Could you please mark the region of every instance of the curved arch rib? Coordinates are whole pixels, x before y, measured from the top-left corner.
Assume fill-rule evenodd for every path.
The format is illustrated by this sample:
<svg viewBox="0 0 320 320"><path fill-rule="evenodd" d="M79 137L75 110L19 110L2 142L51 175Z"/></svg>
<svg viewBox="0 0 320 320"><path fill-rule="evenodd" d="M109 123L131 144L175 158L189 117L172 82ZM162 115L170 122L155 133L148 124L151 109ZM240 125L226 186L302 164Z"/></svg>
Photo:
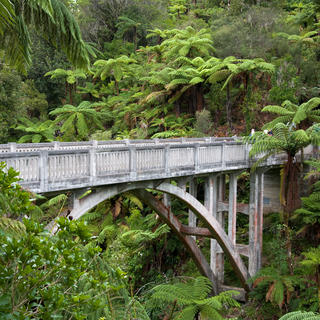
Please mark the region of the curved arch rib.
<svg viewBox="0 0 320 320"><path fill-rule="evenodd" d="M202 253L196 242L192 237L184 235L181 231L181 227L182 225L178 218L172 214L172 212L160 201L155 198L151 193L143 189L139 189L132 192L143 202L160 215L165 222L176 234L185 246L192 257L198 268L203 275L210 279L213 285L213 290L215 294L218 294L218 282L216 277L210 267L205 257Z"/></svg>
<svg viewBox="0 0 320 320"><path fill-rule="evenodd" d="M247 283L248 276L248 272L238 252L218 222L200 202L191 195L178 187L166 182L148 181L143 181L127 184L112 185L102 188L96 192L89 195L79 201L79 205L72 210L70 214L74 219L78 219L85 213L103 201L117 195L117 194L132 190L141 189L152 189L164 192L174 196L185 202L190 209L204 222L229 259L232 266L241 281L243 288L248 292L250 289Z"/></svg>

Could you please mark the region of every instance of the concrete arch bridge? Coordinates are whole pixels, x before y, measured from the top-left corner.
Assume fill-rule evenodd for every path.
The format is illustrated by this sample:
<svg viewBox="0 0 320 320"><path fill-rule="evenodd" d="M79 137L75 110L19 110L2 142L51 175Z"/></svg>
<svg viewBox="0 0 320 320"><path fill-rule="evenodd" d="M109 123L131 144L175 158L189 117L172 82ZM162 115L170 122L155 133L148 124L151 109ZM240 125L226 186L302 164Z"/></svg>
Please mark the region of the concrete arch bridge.
<svg viewBox="0 0 320 320"><path fill-rule="evenodd" d="M224 289L224 256L228 258L242 285L242 292L250 290L246 280L257 272L261 266L263 223L263 210L279 208L277 175L272 174L272 169L281 166L286 155L280 155L267 159L255 172L250 174L250 199L248 204L237 203L237 178L241 172L250 169L254 161L249 158L249 146L244 144L233 138L197 138L183 139L100 141L62 143L58 142L33 144L10 144L0 145L0 160L20 172L22 186L34 192L45 194L67 191L73 191L73 199L70 215L76 219L101 202L126 191L130 191L159 214L178 236L188 250L202 274L208 277L212 282L216 293ZM183 225L171 210L170 200L173 196L178 198L189 207L189 225ZM240 213L249 217L249 242L240 244L236 240L237 217ZM197 236L211 238L210 262L202 253L195 240ZM198 200L197 187L198 176L204 183L204 202ZM159 190L164 193L164 201L159 201L148 190ZM303 151L306 157L312 156L316 150L310 146ZM78 198L89 188L93 191L85 198ZM226 195L226 178L229 182L228 195ZM201 220L204 227L197 226L197 220ZM248 262L244 263L243 256ZM54 228L53 224L48 228Z"/></svg>

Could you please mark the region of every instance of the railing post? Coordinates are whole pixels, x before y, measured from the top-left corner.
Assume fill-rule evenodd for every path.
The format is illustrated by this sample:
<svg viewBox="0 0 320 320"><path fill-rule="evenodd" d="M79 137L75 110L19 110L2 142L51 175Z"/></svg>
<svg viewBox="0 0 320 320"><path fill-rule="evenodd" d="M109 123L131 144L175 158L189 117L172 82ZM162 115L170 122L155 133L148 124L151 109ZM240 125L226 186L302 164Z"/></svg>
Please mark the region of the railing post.
<svg viewBox="0 0 320 320"><path fill-rule="evenodd" d="M200 145L198 144L196 144L194 148L194 168L195 172L198 172L200 168L199 159L199 155Z"/></svg>
<svg viewBox="0 0 320 320"><path fill-rule="evenodd" d="M48 191L48 178L49 174L48 169L48 151L41 151L39 157L39 163L40 181L40 192L43 192Z"/></svg>
<svg viewBox="0 0 320 320"><path fill-rule="evenodd" d="M58 141L53 141L53 149L55 150L59 150L60 146L60 142Z"/></svg>
<svg viewBox="0 0 320 320"><path fill-rule="evenodd" d="M130 145L129 148L129 167L130 179L135 179L137 175L137 162L136 151L136 147L134 145Z"/></svg>
<svg viewBox="0 0 320 320"><path fill-rule="evenodd" d="M90 181L91 183L95 183L94 182L96 175L96 147L95 149L94 147L89 149L89 163Z"/></svg>
<svg viewBox="0 0 320 320"><path fill-rule="evenodd" d="M226 166L225 155L226 154L225 150L226 146L224 142L222 142L221 151L221 165L223 170Z"/></svg>
<svg viewBox="0 0 320 320"><path fill-rule="evenodd" d="M10 152L16 152L16 143L9 143L10 148Z"/></svg>
<svg viewBox="0 0 320 320"><path fill-rule="evenodd" d="M96 149L98 145L98 141L96 140L91 140L92 146L92 147Z"/></svg>
<svg viewBox="0 0 320 320"><path fill-rule="evenodd" d="M170 166L169 162L170 150L170 145L165 145L164 150L164 164L165 174L168 175L170 174Z"/></svg>

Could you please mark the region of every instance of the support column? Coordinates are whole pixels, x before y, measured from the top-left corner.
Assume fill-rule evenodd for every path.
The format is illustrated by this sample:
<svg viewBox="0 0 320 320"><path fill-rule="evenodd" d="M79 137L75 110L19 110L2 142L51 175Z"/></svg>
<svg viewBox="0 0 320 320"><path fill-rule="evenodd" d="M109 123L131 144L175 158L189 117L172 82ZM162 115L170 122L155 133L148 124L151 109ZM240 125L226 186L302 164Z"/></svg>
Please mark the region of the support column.
<svg viewBox="0 0 320 320"><path fill-rule="evenodd" d="M261 263L263 235L263 189L264 175L263 170L259 169L250 175L250 191L249 214L249 272L250 276L254 276L261 267Z"/></svg>
<svg viewBox="0 0 320 320"><path fill-rule="evenodd" d="M258 242L259 254L257 258L257 264L258 270L260 270L262 266L262 260L263 240L263 209L264 189L264 171L260 170L258 172L258 188L259 192L258 211L258 227L259 225L258 232Z"/></svg>
<svg viewBox="0 0 320 320"><path fill-rule="evenodd" d="M229 176L229 200L228 221L228 235L234 245L236 245L236 230L237 200L237 173L231 173Z"/></svg>
<svg viewBox="0 0 320 320"><path fill-rule="evenodd" d="M208 200L204 202L209 206L207 207L220 224L224 229L225 223L225 219L224 212L218 211L218 205L219 201L223 201L225 197L225 174L219 175L213 175L209 177L207 183L206 187L205 196L207 193ZM218 282L219 286L223 284L224 280L224 254L221 248L215 239L211 239L210 246L210 265L212 270L216 275ZM211 196L208 194L211 193Z"/></svg>
<svg viewBox="0 0 320 320"><path fill-rule="evenodd" d="M197 198L197 183L196 178L191 178L191 179L189 182L189 193L196 198ZM188 225L191 227L196 227L197 223L197 218L195 214L189 208L188 214L189 212Z"/></svg>
<svg viewBox="0 0 320 320"><path fill-rule="evenodd" d="M208 176L205 182L205 186L204 195L205 195L204 202L205 207L208 209L209 213L217 219L218 197L218 184L217 186L218 176L215 174ZM217 242L215 239L211 239L210 242L210 265L211 269L215 274L216 270L216 262L217 246Z"/></svg>
<svg viewBox="0 0 320 320"><path fill-rule="evenodd" d="M216 265L216 272L219 283L223 284L224 282L224 254L222 248L217 244ZM218 190L218 202L220 201L224 201L225 199L225 194L226 188L225 184L226 180L225 174L221 174L219 177ZM225 226L225 212L221 211L217 211L217 217L218 221L224 230Z"/></svg>

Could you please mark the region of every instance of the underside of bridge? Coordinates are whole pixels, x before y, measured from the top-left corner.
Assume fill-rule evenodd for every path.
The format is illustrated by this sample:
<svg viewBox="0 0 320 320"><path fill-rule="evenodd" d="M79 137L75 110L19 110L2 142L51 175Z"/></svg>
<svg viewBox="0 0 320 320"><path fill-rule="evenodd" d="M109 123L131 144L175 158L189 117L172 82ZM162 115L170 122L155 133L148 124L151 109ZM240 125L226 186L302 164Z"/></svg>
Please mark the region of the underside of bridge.
<svg viewBox="0 0 320 320"><path fill-rule="evenodd" d="M243 204L237 203L237 179L240 172L233 171L229 173L210 174L202 177L204 193L204 199L203 204L197 199L198 181L197 177L182 177L173 179L176 183L172 184L172 180L159 180L117 184L97 188L84 198L78 199L83 192L81 189L74 193L72 208L70 215L73 219L77 219L103 201L130 190L143 202L159 214L163 220L177 235L187 249L202 274L212 280L214 292L217 293L226 289L224 285L224 266L225 256L230 262L242 285L242 292L251 290L246 280L257 272L261 266L263 211L263 186L264 174L262 170L250 174L250 197L249 204ZM236 239L237 217L240 213L249 216L249 226L248 230L249 240L247 244L238 244ZM171 209L171 197L176 197L185 203L189 209L189 225L182 224ZM196 243L196 237L206 237L211 238L210 245L210 263L205 257ZM163 192L162 202L148 190L154 190ZM246 266L241 256L248 257ZM228 194L226 194L226 181L228 181ZM52 224L50 229L54 231L56 227ZM198 225L201 220L201 227Z"/></svg>

